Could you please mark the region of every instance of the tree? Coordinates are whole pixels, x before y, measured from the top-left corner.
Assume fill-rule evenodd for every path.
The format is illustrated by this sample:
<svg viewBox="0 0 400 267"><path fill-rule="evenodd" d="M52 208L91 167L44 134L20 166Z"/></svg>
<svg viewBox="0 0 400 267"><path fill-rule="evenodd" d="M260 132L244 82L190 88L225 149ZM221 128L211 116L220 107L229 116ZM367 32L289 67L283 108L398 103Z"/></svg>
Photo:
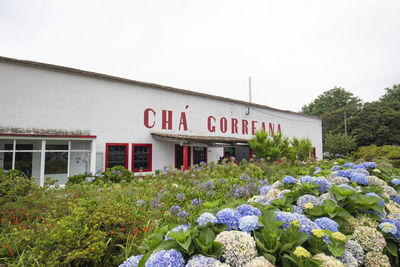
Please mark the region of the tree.
<svg viewBox="0 0 400 267"><path fill-rule="evenodd" d="M280 133L274 134L269 138L268 134L263 130L256 132L255 136L248 142L250 147L255 153L256 155L265 159L269 161L274 161L283 157L287 156L289 153L289 138L284 136Z"/></svg>
<svg viewBox="0 0 400 267"><path fill-rule="evenodd" d="M334 87L334 88L324 92L320 95L311 103L302 107L302 113L310 115L320 116L327 113L335 111L346 106L350 104L358 104L361 100L357 97L355 97L352 93L347 91L343 88L339 87Z"/></svg>
<svg viewBox="0 0 400 267"><path fill-rule="evenodd" d="M386 92L383 96L380 97L380 101L381 101L387 105L387 106L396 111L400 111L400 84L395 85L394 84L392 88L385 88Z"/></svg>
<svg viewBox="0 0 400 267"><path fill-rule="evenodd" d="M331 132L331 133L336 134L341 133L345 133L344 121L344 117L346 113L346 118L349 119L354 116L357 111L360 107L360 104L348 104L348 105L339 109L335 111L326 113L321 116L323 125L322 129L323 139L325 140L327 134Z"/></svg>
<svg viewBox="0 0 400 267"><path fill-rule="evenodd" d="M333 155L338 154L348 155L348 153L354 150L355 150L356 146L357 146L354 138L350 136L343 133L337 133L335 134L331 132L326 135L324 142L324 151L329 153Z"/></svg>
<svg viewBox="0 0 400 267"><path fill-rule="evenodd" d="M309 154L312 152L312 148L313 149L311 140L308 138L304 138L300 139L295 137L293 137L291 143L292 146L294 147L297 158L299 160L303 161L307 159Z"/></svg>
<svg viewBox="0 0 400 267"><path fill-rule="evenodd" d="M353 117L349 121L349 130L356 140L357 146L362 146L374 144L381 146L382 145L400 145L400 113L392 109L382 102L371 102L364 105L362 109L359 109Z"/></svg>

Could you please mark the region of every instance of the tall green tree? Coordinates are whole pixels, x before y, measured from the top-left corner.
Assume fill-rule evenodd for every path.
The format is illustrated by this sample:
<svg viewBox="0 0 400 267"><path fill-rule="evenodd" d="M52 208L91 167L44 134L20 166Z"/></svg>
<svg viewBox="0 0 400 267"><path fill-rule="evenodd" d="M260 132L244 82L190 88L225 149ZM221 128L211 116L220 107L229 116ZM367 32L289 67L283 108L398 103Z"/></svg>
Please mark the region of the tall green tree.
<svg viewBox="0 0 400 267"><path fill-rule="evenodd" d="M353 117L349 121L349 130L351 134L356 140L358 146L362 146L374 144L381 146L382 145L400 145L400 112L394 110L387 106L385 103L377 101L377 102L366 103L363 108L359 109Z"/></svg>
<svg viewBox="0 0 400 267"><path fill-rule="evenodd" d="M354 150L355 150L356 146L357 146L355 140L352 136L341 133L339 133L335 134L331 132L326 135L324 142L324 152L328 152L332 155L339 154L348 155L348 153Z"/></svg>
<svg viewBox="0 0 400 267"><path fill-rule="evenodd" d="M387 106L396 111L400 111L400 84L396 84L391 88L385 88L386 92L383 96L380 97L380 101L381 101L387 105Z"/></svg>
<svg viewBox="0 0 400 267"><path fill-rule="evenodd" d="M350 92L345 90L344 88L338 87L334 87L334 88L324 92L320 95L311 103L302 107L302 113L310 115L320 116L327 113L332 112L351 104L358 104L361 100Z"/></svg>

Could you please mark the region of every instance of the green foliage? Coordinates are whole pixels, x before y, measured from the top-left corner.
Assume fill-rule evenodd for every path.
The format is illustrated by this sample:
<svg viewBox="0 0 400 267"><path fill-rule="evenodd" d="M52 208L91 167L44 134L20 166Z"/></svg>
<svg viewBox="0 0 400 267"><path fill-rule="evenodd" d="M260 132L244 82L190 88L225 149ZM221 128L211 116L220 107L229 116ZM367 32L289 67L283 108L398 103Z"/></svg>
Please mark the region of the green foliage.
<svg viewBox="0 0 400 267"><path fill-rule="evenodd" d="M34 188L38 187L37 183L36 183L30 178L20 171L15 169L13 170L7 171L0 169L0 206L7 202L14 201L18 199L16 198L27 196L30 191Z"/></svg>
<svg viewBox="0 0 400 267"><path fill-rule="evenodd" d="M322 205L321 206L317 206L311 209L307 209L306 212L311 218L328 217L334 220L338 223L343 225L346 221L346 220L352 217L350 213L345 210L345 209L338 206L336 204L334 201L327 199L328 200L324 200Z"/></svg>
<svg viewBox="0 0 400 267"><path fill-rule="evenodd" d="M302 107L302 113L310 115L320 116L327 113L335 111L346 106L350 104L358 104L361 100L357 97L355 97L352 93L347 91L343 88L339 87L334 87L334 88L324 92L320 95L311 103Z"/></svg>
<svg viewBox="0 0 400 267"><path fill-rule="evenodd" d="M294 159L305 160L312 151L312 143L308 138L304 138L300 139L295 137L291 140L287 137L282 135L282 133L273 134L272 136L268 136L267 132L263 131L257 131L255 136L248 142L250 147L255 153L259 157L263 158L268 161L271 162L282 159L284 157L294 160Z"/></svg>
<svg viewBox="0 0 400 267"><path fill-rule="evenodd" d="M355 114L349 121L349 130L351 134L356 140L358 146L364 146L373 144L380 145L396 145L400 144L400 112L393 110L381 102L374 102L370 103L366 103L362 109L358 110Z"/></svg>
<svg viewBox="0 0 400 267"><path fill-rule="evenodd" d="M288 137L284 137L281 133L275 134L270 137L268 135L265 131L257 131L255 136L249 141L249 145L253 150L257 156L261 157L269 161L274 161L286 156L289 154L289 146L290 142Z"/></svg>
<svg viewBox="0 0 400 267"><path fill-rule="evenodd" d="M330 132L334 134L343 133L345 133L345 129L344 124L345 126L344 118L346 113L346 116L347 120L353 116L357 111L360 108L361 104L359 103L352 103L331 112L325 113L321 115L322 121L322 129L323 139L325 140L326 135Z"/></svg>
<svg viewBox="0 0 400 267"><path fill-rule="evenodd" d="M400 147L398 146L392 146L388 145L382 146L371 145L369 146L363 146L358 148L358 149L354 154L354 155L357 159L361 159L365 161L374 161L383 158L389 159L392 165L396 167L400 167Z"/></svg>
<svg viewBox="0 0 400 267"><path fill-rule="evenodd" d="M400 84L394 84L392 88L385 88L386 92L383 96L380 97L380 101L381 101L387 105L387 106L396 111L400 111Z"/></svg>
<svg viewBox="0 0 400 267"><path fill-rule="evenodd" d="M333 155L338 154L347 155L356 148L356 143L354 138L348 135L343 134L339 133L337 134L330 133L326 135L324 142L324 151L329 153Z"/></svg>

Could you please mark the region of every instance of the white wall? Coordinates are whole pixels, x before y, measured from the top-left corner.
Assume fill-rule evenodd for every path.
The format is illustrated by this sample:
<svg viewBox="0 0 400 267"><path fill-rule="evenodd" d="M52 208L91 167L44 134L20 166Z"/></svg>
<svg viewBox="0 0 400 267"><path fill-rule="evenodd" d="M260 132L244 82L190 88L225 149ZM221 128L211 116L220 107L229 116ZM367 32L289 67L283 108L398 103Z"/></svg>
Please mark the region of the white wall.
<svg viewBox="0 0 400 267"><path fill-rule="evenodd" d="M267 109L257 107L250 109L250 114L246 115L247 105L205 97L180 93L161 89L141 86L125 83L92 78L0 62L0 90L2 101L0 108L0 127L38 128L47 129L78 130L88 130L93 135L97 135L97 153L104 153L106 143L153 143L153 170L163 168L163 166L174 165L174 144L155 140L150 136L151 131L193 135L233 136L241 138L251 138L251 121L265 122L268 129L268 123L280 124L284 135L310 138L317 150L317 157L322 158L322 128L320 119ZM218 130L214 133L210 133L207 128L207 118L211 115L215 117L217 127L221 117L226 117L229 125L231 117L237 118L240 122L243 118L249 121L249 135L232 134L229 126L227 133L222 133ZM173 110L173 130L161 130L161 124L162 110ZM149 129L144 126L144 112L145 108L151 108L156 112L154 128ZM222 154L222 148L208 148L208 161L217 161ZM181 112L185 112L189 131L178 130ZM131 154L131 145L128 152Z"/></svg>

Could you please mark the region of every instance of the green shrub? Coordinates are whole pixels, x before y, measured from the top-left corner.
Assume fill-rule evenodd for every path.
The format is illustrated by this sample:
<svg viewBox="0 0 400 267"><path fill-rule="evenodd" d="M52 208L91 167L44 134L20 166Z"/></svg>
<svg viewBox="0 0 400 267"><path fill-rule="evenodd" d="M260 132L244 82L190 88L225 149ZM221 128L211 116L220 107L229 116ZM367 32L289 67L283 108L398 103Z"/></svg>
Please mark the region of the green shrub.
<svg viewBox="0 0 400 267"><path fill-rule="evenodd" d="M357 151L354 154L355 157L366 161L371 161L382 158L386 158L390 160L391 163L394 167L399 168L400 166L400 147L398 146L391 146L387 145L383 146L369 145L371 146L365 146L359 147Z"/></svg>

